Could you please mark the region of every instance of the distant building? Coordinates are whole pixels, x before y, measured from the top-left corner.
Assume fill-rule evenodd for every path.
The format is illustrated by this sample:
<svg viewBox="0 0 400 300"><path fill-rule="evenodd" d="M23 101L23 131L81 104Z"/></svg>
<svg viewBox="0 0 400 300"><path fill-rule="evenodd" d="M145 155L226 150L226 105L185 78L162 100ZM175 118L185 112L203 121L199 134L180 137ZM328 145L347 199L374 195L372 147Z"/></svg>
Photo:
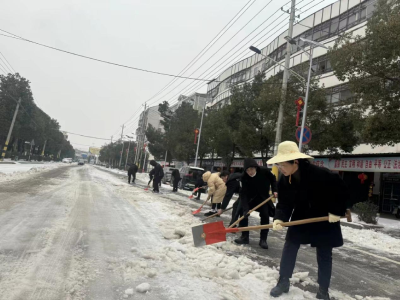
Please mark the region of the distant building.
<svg viewBox="0 0 400 300"><path fill-rule="evenodd" d="M206 104L207 100L207 94L198 93L194 93L188 96L182 95L181 94L178 98L178 102L174 105L170 107L171 111L174 112L180 107L182 103L189 103L193 108L194 109L200 112L202 111Z"/></svg>

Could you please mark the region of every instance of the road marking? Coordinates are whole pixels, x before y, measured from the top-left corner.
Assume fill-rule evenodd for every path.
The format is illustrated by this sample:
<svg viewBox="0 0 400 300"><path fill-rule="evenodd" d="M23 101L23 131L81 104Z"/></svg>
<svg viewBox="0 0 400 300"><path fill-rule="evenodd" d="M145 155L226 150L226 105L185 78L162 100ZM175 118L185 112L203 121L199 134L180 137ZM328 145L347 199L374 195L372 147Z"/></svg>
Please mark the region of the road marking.
<svg viewBox="0 0 400 300"><path fill-rule="evenodd" d="M344 246L344 248L360 252L361 253L369 255L379 259L387 261L395 264L400 265L400 262L384 257L378 255L362 250L359 249L354 247Z"/></svg>

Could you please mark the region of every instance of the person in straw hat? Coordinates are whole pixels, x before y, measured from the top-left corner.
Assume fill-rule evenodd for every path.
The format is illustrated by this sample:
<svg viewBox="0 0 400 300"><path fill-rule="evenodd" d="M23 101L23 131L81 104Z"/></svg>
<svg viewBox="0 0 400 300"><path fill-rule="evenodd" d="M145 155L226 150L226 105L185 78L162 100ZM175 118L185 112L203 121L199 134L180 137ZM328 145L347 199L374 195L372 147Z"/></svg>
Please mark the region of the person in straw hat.
<svg viewBox="0 0 400 300"><path fill-rule="evenodd" d="M301 244L311 244L311 247L316 247L318 267L318 276L319 290L317 294L317 299L330 299L328 291L330 284L332 269L332 248L343 246L343 241L340 223L340 216L344 216L346 209L347 187L339 175L325 168L316 166L309 162L314 158L300 152L295 142L286 141L279 144L277 155L266 163L278 165L281 175L278 181L278 199L273 226L273 230L282 230L280 223L318 217L329 216L329 222L324 222L294 226L288 228L280 265L280 277L276 286L271 290L270 295L276 297L288 292L290 287L290 279L294 269L298 251Z"/></svg>

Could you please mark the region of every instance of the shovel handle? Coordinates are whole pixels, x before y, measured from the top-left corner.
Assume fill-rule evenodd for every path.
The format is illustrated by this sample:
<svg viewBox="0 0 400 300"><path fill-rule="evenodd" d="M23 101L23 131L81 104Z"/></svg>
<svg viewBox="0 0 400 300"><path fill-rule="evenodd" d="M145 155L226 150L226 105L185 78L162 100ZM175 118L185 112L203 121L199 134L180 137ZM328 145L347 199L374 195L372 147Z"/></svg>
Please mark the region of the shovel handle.
<svg viewBox="0 0 400 300"><path fill-rule="evenodd" d="M325 216L327 217L321 217L306 219L288 222L278 224L284 227L287 227L299 225L314 223L327 221L329 220L329 216ZM238 228L238 231L249 231L254 230L271 229L273 228L273 224L269 224L267 225L263 225L246 227ZM348 216L343 216L340 218L344 218L348 219Z"/></svg>
<svg viewBox="0 0 400 300"><path fill-rule="evenodd" d="M204 221L215 217L219 214L217 213L214 214L208 217L203 219L202 221ZM223 213L232 209L234 208L232 207L230 208L229 208L223 211L222 213Z"/></svg>
<svg viewBox="0 0 400 300"><path fill-rule="evenodd" d="M254 211L258 209L258 208L262 206L269 201L275 196L273 195L255 207L251 210L250 210L246 216L243 216L236 221L230 226L227 228L233 228L235 226L242 220L249 215Z"/></svg>

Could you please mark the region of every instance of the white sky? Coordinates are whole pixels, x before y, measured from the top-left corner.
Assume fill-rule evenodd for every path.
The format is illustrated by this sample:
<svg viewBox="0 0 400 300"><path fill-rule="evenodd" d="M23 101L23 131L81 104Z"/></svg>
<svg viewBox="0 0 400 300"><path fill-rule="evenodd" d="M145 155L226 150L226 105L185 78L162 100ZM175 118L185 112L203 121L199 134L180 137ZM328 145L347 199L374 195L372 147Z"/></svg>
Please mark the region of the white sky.
<svg viewBox="0 0 400 300"><path fill-rule="evenodd" d="M131 66L167 73L178 74L212 39L249 0L242 0L112 0L85 1L69 0L3 1L1 8L0 28L31 40L80 54ZM163 88L173 78L136 71L104 64L69 55L29 43L0 36L0 50L15 70L30 81L36 104L53 118L58 120L63 130L85 135L108 138L114 135L114 141L121 132L121 126L141 107L143 103ZM247 35L269 17L286 2L275 0L229 42L230 38L270 1L257 0L208 52L183 75L212 79L220 74L217 70L206 76L212 69L201 75L206 70L234 52L228 52ZM191 91L193 86L186 88L193 81L181 79L150 102L154 105L164 100L176 100L179 94ZM255 39L250 39L279 16L279 12L233 51L240 52L249 46L261 36L283 25L288 16L282 17ZM87 150L89 146L101 146L105 141L69 135L69 139L76 148ZM335 1L327 0L301 15L301 19ZM303 11L322 0L303 0L298 7L304 6ZM127 125L126 134L134 133L137 123L133 118ZM206 63L201 65L224 44L223 48ZM207 92L205 86L192 91ZM283 30L271 36L270 40L280 34ZM199 70L189 75L200 66Z"/></svg>

